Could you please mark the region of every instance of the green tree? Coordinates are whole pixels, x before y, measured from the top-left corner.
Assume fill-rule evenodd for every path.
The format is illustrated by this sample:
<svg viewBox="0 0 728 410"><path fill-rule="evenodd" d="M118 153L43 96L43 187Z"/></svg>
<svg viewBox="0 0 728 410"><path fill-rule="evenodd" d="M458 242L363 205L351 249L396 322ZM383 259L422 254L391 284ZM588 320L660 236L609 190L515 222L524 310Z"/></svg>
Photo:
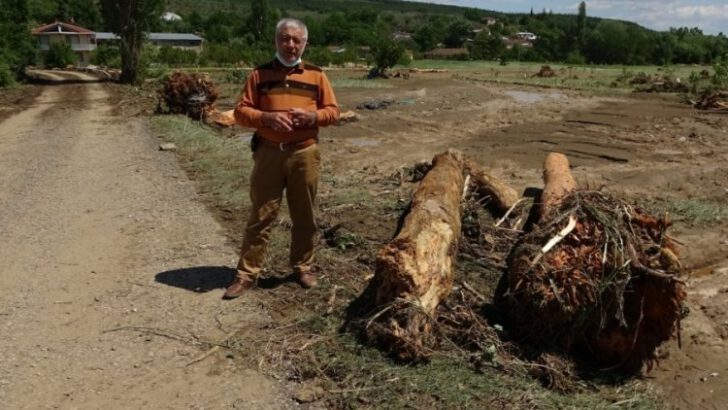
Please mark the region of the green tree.
<svg viewBox="0 0 728 410"><path fill-rule="evenodd" d="M471 27L469 23L463 20L458 19L452 22L447 26L446 33L444 40L445 46L453 48L462 47L470 33Z"/></svg>
<svg viewBox="0 0 728 410"><path fill-rule="evenodd" d="M69 9L70 17L74 19L75 23L83 27L94 30L100 30L102 27L102 19L100 10L96 0L69 0L70 11Z"/></svg>
<svg viewBox="0 0 728 410"><path fill-rule="evenodd" d="M506 48L500 35L496 33L488 32L485 31L478 34L472 43L468 45L468 48L470 55L473 59L486 60L497 59L505 52Z"/></svg>
<svg viewBox="0 0 728 410"><path fill-rule="evenodd" d="M103 43L98 45L96 49L92 52L91 59L91 63L98 66L114 68L121 68L121 62L118 45Z"/></svg>
<svg viewBox="0 0 728 410"><path fill-rule="evenodd" d="M164 0L100 0L102 14L109 29L120 37L120 50L122 65L122 72L120 81L124 83L135 83L140 80L141 66L141 54L143 42L151 24L158 20L164 8Z"/></svg>
<svg viewBox="0 0 728 410"><path fill-rule="evenodd" d="M46 67L51 67L64 68L70 65L74 65L77 61L77 57L69 44L63 41L58 41L51 44L48 51L45 56L44 63Z"/></svg>
<svg viewBox="0 0 728 410"><path fill-rule="evenodd" d="M390 34L385 32L380 32L372 47L372 53L374 64L368 75L368 78L378 78L386 75L386 70L394 66L399 61L402 56L404 51L403 47L392 39Z"/></svg>
<svg viewBox="0 0 728 410"><path fill-rule="evenodd" d="M587 27L586 3L583 1L579 3L578 12L576 33L577 37L577 44L580 50L584 45Z"/></svg>
<svg viewBox="0 0 728 410"><path fill-rule="evenodd" d="M36 52L36 48L31 33L29 24L30 16L28 4L27 0L0 0L0 68L1 74L4 79L0 85L7 85L8 79L12 79L14 75L19 75L27 65L34 63Z"/></svg>
<svg viewBox="0 0 728 410"><path fill-rule="evenodd" d="M603 20L598 24L594 30L590 32L587 38L587 43L585 53L588 60L595 63L612 64L627 64L631 51L630 47L631 41L625 24L621 22L608 20Z"/></svg>
<svg viewBox="0 0 728 410"><path fill-rule="evenodd" d="M257 42L271 42L273 33L274 17L271 9L267 0L253 0L251 3L251 12L247 25Z"/></svg>
<svg viewBox="0 0 728 410"><path fill-rule="evenodd" d="M435 48L439 41L438 34L432 26L428 24L423 24L425 25L420 26L417 30L413 35L413 39L417 45L419 50L424 52Z"/></svg>

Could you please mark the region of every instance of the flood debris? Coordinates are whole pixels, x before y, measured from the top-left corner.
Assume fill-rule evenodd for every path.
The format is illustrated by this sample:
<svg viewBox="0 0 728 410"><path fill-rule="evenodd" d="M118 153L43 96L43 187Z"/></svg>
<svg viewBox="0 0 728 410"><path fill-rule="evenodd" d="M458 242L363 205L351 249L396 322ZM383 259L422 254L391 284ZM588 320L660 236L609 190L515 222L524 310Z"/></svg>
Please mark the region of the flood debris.
<svg viewBox="0 0 728 410"><path fill-rule="evenodd" d="M695 100L690 101L692 106L697 109L720 112L728 112L728 91L714 91L710 92L705 92L697 96Z"/></svg>
<svg viewBox="0 0 728 410"><path fill-rule="evenodd" d="M637 372L646 363L648 371L657 359L655 351L660 344L679 335L679 324L682 306L686 296L684 283L678 278L683 272L677 256L677 245L667 233L670 222L667 216L657 217L603 192L578 191L565 165L566 157L552 153L545 162L546 186L543 193L541 217L533 230L525 235L509 257L507 277L508 287L505 298L512 316L513 328L520 337L535 345L571 351L590 352L595 361L606 367L630 373Z"/></svg>
<svg viewBox="0 0 728 410"><path fill-rule="evenodd" d="M357 105L356 109L364 109L373 110L382 109L386 108L395 103L394 99L388 98L384 98L386 99L372 100L366 101L361 103Z"/></svg>
<svg viewBox="0 0 728 410"><path fill-rule="evenodd" d="M452 289L454 275L453 266L460 234L460 203L465 183L462 152L451 150L435 156L432 168L423 179L415 191L410 209L397 236L379 251L373 281L378 284L375 300L378 311L368 322L366 331L369 339L386 348L401 360L416 361L427 357L426 342L432 330L431 318L441 301L449 295Z"/></svg>
<svg viewBox="0 0 728 410"><path fill-rule="evenodd" d="M652 367L657 360L655 349L665 341L678 337L686 294L676 241L668 235L669 217L657 217L605 192L580 190L570 171L568 160L563 154L549 153L544 164L544 188L539 201L530 207L513 189L458 152L453 150L437 155L414 193L411 208L405 213L401 229L395 238L380 250L375 274L370 285L376 295L365 326L367 338L403 361L418 361L430 358L439 336L460 346L476 347L479 360L495 365L481 349L493 345L498 354L516 354L517 348L504 348L509 342L498 340L498 333L479 312L479 305L492 300L506 315L509 339L541 353L530 354L527 362L515 359L510 362L526 363L529 372L557 390L567 390L576 374L570 356L586 352L592 365L630 374ZM464 243L472 263L503 272L499 291L478 288L455 276L456 258ZM486 196L494 203L493 213L500 216L491 226L483 226L474 215ZM527 225L523 221L529 214L534 220Z"/></svg>
<svg viewBox="0 0 728 410"><path fill-rule="evenodd" d="M177 150L177 148L175 144L173 143L163 143L159 145L159 150L162 151L169 151L173 152Z"/></svg>
<svg viewBox="0 0 728 410"><path fill-rule="evenodd" d="M342 125L347 123L354 122L358 121L360 119L360 115L357 113L353 111L349 110L340 114L339 118L336 124L337 125Z"/></svg>
<svg viewBox="0 0 728 410"><path fill-rule="evenodd" d="M175 71L163 82L162 88L158 90L158 98L157 113L184 114L194 119L203 120L215 110L218 93L214 84L207 74L203 73L193 73L191 74Z"/></svg>
<svg viewBox="0 0 728 410"><path fill-rule="evenodd" d="M631 85L635 85L634 92L655 93L684 93L689 91L689 86L678 77L668 74L662 74L650 75L643 73L639 73L629 81Z"/></svg>
<svg viewBox="0 0 728 410"><path fill-rule="evenodd" d="M533 77L546 78L556 77L557 75L555 71L548 65L542 65L539 71L533 75Z"/></svg>
<svg viewBox="0 0 728 410"><path fill-rule="evenodd" d="M236 121L234 115L234 110L220 111L214 109L209 113L208 118L213 122L218 125L224 127L231 127L235 125Z"/></svg>

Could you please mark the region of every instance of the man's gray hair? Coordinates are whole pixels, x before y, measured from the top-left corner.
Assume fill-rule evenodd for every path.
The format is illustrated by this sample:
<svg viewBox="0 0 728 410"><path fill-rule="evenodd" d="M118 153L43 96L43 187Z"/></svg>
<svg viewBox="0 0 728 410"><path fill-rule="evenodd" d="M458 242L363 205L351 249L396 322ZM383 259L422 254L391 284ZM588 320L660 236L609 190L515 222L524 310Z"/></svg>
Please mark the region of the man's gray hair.
<svg viewBox="0 0 728 410"><path fill-rule="evenodd" d="M294 28L303 30L304 35L304 39L308 40L308 31L306 25L300 20L293 18L284 18L279 20L276 26L276 36L285 28Z"/></svg>

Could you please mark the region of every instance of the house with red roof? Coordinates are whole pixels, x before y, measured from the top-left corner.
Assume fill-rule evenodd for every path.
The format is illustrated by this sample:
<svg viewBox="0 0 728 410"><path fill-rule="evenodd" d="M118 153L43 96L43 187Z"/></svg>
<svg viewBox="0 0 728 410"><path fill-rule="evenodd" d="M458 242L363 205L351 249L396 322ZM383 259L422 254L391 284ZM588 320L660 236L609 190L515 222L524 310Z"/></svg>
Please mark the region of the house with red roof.
<svg viewBox="0 0 728 410"><path fill-rule="evenodd" d="M41 52L49 52L51 43L60 42L66 42L77 56L77 65L84 68L90 64L92 51L96 49L98 44L105 42L118 42L119 38L116 34L108 32L97 32L69 23L56 21L39 27L32 30L32 34L38 39L38 47ZM204 41L202 37L189 33L148 33L147 39L152 45L160 47L165 46L191 50L198 52L202 51Z"/></svg>
<svg viewBox="0 0 728 410"><path fill-rule="evenodd" d="M77 56L78 66L84 67L90 64L91 58L91 53L96 47L95 31L90 30L70 23L60 22L56 22L38 27L32 30L32 34L38 39L38 47L41 52L46 52L50 49L50 45L56 42L64 42L69 45L73 51Z"/></svg>

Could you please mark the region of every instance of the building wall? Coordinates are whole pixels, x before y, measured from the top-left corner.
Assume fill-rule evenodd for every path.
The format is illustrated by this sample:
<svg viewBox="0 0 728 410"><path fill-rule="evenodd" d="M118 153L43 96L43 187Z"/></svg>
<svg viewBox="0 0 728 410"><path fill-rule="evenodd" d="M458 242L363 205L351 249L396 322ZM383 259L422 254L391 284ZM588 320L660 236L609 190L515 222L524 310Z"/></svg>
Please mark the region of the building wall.
<svg viewBox="0 0 728 410"><path fill-rule="evenodd" d="M49 33L38 35L38 44L40 52L46 52L50 49L50 45L54 43L64 43L69 44L71 48L77 56L77 65L80 67L85 67L89 65L91 60L91 52L97 47L91 34L83 33Z"/></svg>

